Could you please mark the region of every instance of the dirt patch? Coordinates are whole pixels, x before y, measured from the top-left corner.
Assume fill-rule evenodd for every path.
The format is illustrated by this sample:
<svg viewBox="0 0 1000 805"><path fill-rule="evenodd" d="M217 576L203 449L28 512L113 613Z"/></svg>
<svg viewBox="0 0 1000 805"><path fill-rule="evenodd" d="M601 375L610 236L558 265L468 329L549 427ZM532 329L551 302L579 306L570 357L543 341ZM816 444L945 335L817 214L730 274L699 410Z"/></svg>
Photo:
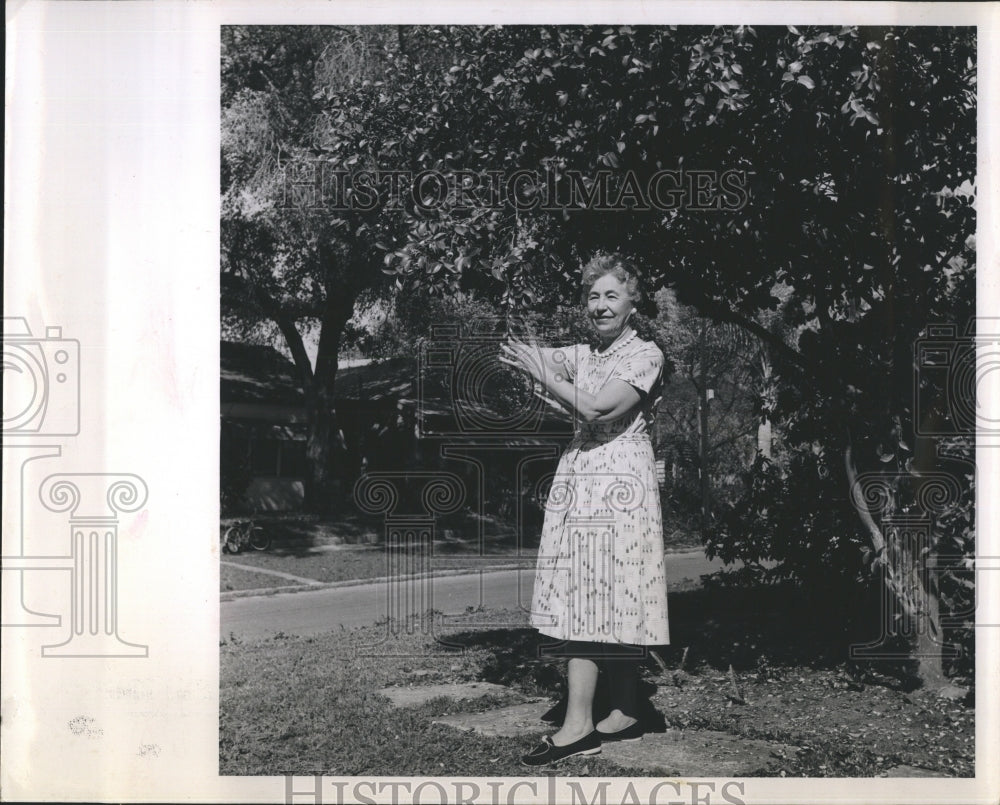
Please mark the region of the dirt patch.
<svg viewBox="0 0 1000 805"><path fill-rule="evenodd" d="M787 669L777 678L768 674L735 674L739 696L735 696L732 681L728 673L709 672L678 677L678 683L663 678L652 700L670 727L693 729L715 729L750 738L773 739L801 747L790 766L818 776L877 776L899 766L919 767L939 776L974 776L974 709L924 691L904 692L885 683L858 683L843 669Z"/></svg>
<svg viewBox="0 0 1000 805"><path fill-rule="evenodd" d="M476 732L481 735L496 737L509 737L534 734L552 730L552 726L540 721L540 717L551 705L546 703L524 703L480 713L468 713L438 717L432 723L446 725L460 730Z"/></svg>
<svg viewBox="0 0 1000 805"><path fill-rule="evenodd" d="M506 695L510 690L502 686L484 682L465 682L401 687L397 686L383 688L379 693L389 699L396 707L413 707L422 705L435 698L444 697L457 700L475 699L490 695Z"/></svg>

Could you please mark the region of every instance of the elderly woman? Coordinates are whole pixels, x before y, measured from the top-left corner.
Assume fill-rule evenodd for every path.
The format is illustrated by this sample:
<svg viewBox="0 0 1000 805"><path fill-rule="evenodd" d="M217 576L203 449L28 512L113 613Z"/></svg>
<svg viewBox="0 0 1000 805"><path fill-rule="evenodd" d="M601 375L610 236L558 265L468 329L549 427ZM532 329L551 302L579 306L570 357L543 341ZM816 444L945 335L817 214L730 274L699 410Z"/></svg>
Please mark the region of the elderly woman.
<svg viewBox="0 0 1000 805"><path fill-rule="evenodd" d="M602 742L641 739L637 700L638 667L649 646L669 643L661 513L650 435L664 357L657 345L641 339L629 323L640 297L638 273L632 263L620 255L598 256L584 267L582 280L587 311L600 341L597 348L581 345L564 349L543 348L511 339L501 348L501 360L532 375L550 397L573 413L577 424L574 437L562 456L547 501L533 593L531 625L558 642L544 647L549 655L568 657L568 698L563 726L521 761L528 766L544 765L572 755L599 753ZM607 675L611 713L594 725L593 704L598 675Z"/></svg>

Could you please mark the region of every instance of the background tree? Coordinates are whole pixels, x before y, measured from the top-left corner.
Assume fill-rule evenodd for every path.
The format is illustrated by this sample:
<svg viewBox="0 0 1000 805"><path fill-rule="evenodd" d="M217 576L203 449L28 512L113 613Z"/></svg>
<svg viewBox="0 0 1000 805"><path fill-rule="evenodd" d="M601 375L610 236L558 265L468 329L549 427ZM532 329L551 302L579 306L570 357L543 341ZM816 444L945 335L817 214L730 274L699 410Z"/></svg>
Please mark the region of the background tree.
<svg viewBox="0 0 1000 805"><path fill-rule="evenodd" d="M400 33L394 29L373 27L351 29L309 26L270 27L224 27L222 35L222 300L224 324L229 332L268 340L280 335L296 366L305 396L308 431L305 506L314 512L329 509L338 500L333 490L334 451L342 442L336 420L335 385L342 334L359 301L379 293L385 283L380 252L375 243L398 224L391 216L348 210L331 211L316 199L305 202L294 194L313 178L321 179L314 159L321 149L356 150L343 160L351 166L364 157L366 143L356 137L370 111L362 101L336 106L330 99L365 96L365 88L385 85L386 64L400 48ZM303 337L316 339L315 365L310 360Z"/></svg>
<svg viewBox="0 0 1000 805"><path fill-rule="evenodd" d="M782 526L818 549L801 554L772 533L758 551L781 559L833 557L849 577L859 568L863 545L880 552L886 543L875 512L851 509L849 488L862 473L891 474L895 511L911 506L915 451L924 451L923 469L935 463L934 450L914 445L913 347L932 321L965 322L973 311L975 143L975 38L973 29L760 28L660 29L623 27L489 30L466 42L438 97L436 137L447 128L448 154L429 149L426 165L446 172L457 162L480 172L513 167L552 171L565 182L571 169L594 177L602 167L614 170L612 196L664 167L743 169L752 179L749 201L731 215L687 205L655 215L639 209L559 211L436 210L436 218L412 228L388 259L403 282L434 266L442 253L476 253L471 269L487 272L529 303L541 278L570 277L565 267L593 249L625 249L638 257L654 280L670 280L680 300L719 322L734 322L766 343L782 389L775 403L797 463L830 481L821 516L798 513L798 527ZM782 304L773 289L785 288L783 329L799 333L794 344L760 324L758 316ZM930 683L940 682L940 663L922 662L921 675ZM906 573L898 568L888 579L903 600ZM914 614L934 622L934 607ZM941 423L955 414L938 405ZM524 53L505 65L503 55Z"/></svg>
<svg viewBox="0 0 1000 805"><path fill-rule="evenodd" d="M709 319L698 315L694 308L679 304L671 288L664 288L656 293L657 321L667 353L676 368L678 377L684 379L694 391L696 415L695 429L684 428L675 411L664 412L675 422L675 436L686 436L693 444L698 457L698 496L702 535L706 541L710 536L714 509L729 497L713 482L742 473L753 460L758 405L756 390L764 381L760 374L759 347L756 339L734 325L716 325ZM713 417L710 409L717 409Z"/></svg>

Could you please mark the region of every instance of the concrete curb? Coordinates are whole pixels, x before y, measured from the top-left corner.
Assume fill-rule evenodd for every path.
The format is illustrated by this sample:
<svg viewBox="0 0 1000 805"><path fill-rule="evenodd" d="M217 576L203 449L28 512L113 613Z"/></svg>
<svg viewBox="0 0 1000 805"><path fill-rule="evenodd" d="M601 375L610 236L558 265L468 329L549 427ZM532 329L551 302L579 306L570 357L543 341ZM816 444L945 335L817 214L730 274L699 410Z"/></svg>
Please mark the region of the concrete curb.
<svg viewBox="0 0 1000 805"><path fill-rule="evenodd" d="M220 565L250 572L281 578L292 582L296 585L302 585L313 586L323 584L317 580L280 571L276 571L268 568L260 568L253 565L243 564L226 560L220 560Z"/></svg>
<svg viewBox="0 0 1000 805"><path fill-rule="evenodd" d="M455 576L533 568L534 564L517 564L490 566L473 569L466 568L434 571L427 573L405 575L393 577L384 576L366 579L349 579L332 582L296 585L220 592L220 601L224 601L247 597L265 596L281 593L314 592L324 590L358 586L382 584L392 581L406 581L432 577Z"/></svg>
<svg viewBox="0 0 1000 805"><path fill-rule="evenodd" d="M518 564L492 565L477 568L462 568L450 570L438 570L427 573L390 577L386 576L366 579L350 579L331 582L304 583L246 590L220 591L220 603L248 597L264 597L279 594L312 592L365 585L384 584L391 581L407 581L433 577L446 577L500 572L520 569L534 570L536 559ZM705 554L702 549L684 549L665 550L665 556L679 556L686 555L695 556Z"/></svg>

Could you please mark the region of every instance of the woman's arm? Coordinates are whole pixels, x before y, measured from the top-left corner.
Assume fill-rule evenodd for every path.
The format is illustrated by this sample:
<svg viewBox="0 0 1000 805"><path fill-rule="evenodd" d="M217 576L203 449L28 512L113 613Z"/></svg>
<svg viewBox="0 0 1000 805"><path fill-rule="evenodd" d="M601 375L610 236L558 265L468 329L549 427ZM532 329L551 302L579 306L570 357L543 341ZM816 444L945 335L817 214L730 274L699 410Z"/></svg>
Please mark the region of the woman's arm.
<svg viewBox="0 0 1000 805"><path fill-rule="evenodd" d="M580 389L568 380L557 380L552 377L542 381L548 391L558 400L573 409L585 422L605 422L617 419L636 406L641 400L641 395L634 387L624 381L613 379L607 382L596 395Z"/></svg>
<svg viewBox="0 0 1000 805"><path fill-rule="evenodd" d="M567 376L565 369L560 372L560 367L550 368L551 354L556 350L550 350L548 356L544 355L543 348L513 340L502 346L500 361L527 372L545 388L556 400L575 412L586 422L602 422L611 421L620 417L640 402L641 398L640 392L630 384L621 380L613 379L606 383L596 395L578 388Z"/></svg>

